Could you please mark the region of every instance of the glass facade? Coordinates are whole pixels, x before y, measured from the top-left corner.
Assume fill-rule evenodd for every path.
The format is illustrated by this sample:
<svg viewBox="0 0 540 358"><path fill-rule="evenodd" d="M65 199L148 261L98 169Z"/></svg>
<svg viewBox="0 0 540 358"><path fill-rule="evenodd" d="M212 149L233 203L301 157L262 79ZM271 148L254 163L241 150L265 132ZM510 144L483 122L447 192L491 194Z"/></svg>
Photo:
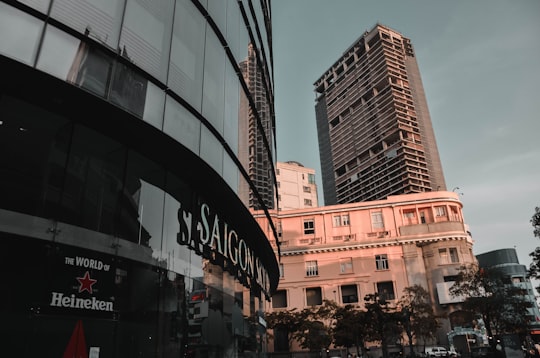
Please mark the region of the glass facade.
<svg viewBox="0 0 540 358"><path fill-rule="evenodd" d="M94 357L240 357L264 354L266 345L263 303L276 289L280 270L270 243L250 213L251 208L267 210L273 206L275 148L269 3L265 1L109 0L0 1L0 152L0 265L1 335L3 350L19 357L85 356ZM251 175L252 167L271 175L265 183Z"/></svg>

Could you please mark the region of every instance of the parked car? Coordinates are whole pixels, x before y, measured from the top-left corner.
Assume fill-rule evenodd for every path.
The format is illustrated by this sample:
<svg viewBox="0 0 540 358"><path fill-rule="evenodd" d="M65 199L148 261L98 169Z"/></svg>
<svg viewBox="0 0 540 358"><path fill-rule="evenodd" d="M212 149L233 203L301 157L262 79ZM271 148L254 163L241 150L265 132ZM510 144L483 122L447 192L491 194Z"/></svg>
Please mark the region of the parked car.
<svg viewBox="0 0 540 358"><path fill-rule="evenodd" d="M444 347L437 346L435 347L428 347L425 349L425 353L428 358L439 357L448 357L448 352L446 348Z"/></svg>

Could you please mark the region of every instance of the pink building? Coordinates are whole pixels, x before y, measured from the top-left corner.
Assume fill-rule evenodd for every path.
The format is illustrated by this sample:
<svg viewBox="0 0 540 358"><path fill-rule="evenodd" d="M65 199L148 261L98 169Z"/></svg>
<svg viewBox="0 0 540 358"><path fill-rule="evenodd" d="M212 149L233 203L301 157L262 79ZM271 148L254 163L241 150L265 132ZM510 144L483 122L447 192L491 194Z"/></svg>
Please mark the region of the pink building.
<svg viewBox="0 0 540 358"><path fill-rule="evenodd" d="M301 309L307 306L321 304L324 299L334 300L339 304L357 304L362 306L364 295L376 292L390 300L398 300L405 287L418 284L429 290L435 314L448 315L449 319L444 320L437 336L438 343L447 344L446 333L451 330L452 313L457 309L447 290L461 265L476 261L472 251L473 243L462 215L462 206L457 193L440 191L393 196L383 200L277 212L273 213L280 241L280 279L277 292L267 307L267 311L295 308ZM272 238L266 216L255 214L256 219L268 236ZM272 242L273 247L277 250L276 242Z"/></svg>

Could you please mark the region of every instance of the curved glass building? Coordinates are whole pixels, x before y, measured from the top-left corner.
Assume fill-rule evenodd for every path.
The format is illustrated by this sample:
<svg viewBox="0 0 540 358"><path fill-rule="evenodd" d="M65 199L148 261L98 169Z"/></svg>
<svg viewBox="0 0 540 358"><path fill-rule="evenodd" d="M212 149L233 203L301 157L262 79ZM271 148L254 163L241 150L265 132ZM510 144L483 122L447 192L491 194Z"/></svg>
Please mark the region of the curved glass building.
<svg viewBox="0 0 540 358"><path fill-rule="evenodd" d="M251 214L251 208L266 212L273 207L275 193L274 156L275 150L270 5L266 0L30 0L0 2L0 238L0 301L2 351L18 357L238 357L265 352L264 302L276 290L279 269L271 244Z"/></svg>

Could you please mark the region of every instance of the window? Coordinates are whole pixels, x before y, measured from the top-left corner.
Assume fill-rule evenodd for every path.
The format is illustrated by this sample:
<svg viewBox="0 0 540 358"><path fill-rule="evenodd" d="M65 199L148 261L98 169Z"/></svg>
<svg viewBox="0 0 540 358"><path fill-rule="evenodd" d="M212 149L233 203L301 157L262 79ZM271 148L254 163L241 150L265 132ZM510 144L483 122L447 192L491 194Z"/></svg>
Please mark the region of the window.
<svg viewBox="0 0 540 358"><path fill-rule="evenodd" d="M308 186L303 186L303 192L307 193L311 193L311 188Z"/></svg>
<svg viewBox="0 0 540 358"><path fill-rule="evenodd" d="M350 225L349 214L343 214L341 215L337 215L333 216L333 223L334 227L347 226L349 226Z"/></svg>
<svg viewBox="0 0 540 358"><path fill-rule="evenodd" d="M279 265L279 277L282 278L284 277L284 266L281 262Z"/></svg>
<svg viewBox="0 0 540 358"><path fill-rule="evenodd" d="M308 220L304 220L304 234L314 234L314 220L312 219L306 219Z"/></svg>
<svg viewBox="0 0 540 358"><path fill-rule="evenodd" d="M443 206L439 206L435 207L435 213L437 217L441 217L446 216L446 208Z"/></svg>
<svg viewBox="0 0 540 358"><path fill-rule="evenodd" d="M313 174L309 174L308 172L308 182L311 184L315 184L315 175Z"/></svg>
<svg viewBox="0 0 540 358"><path fill-rule="evenodd" d="M313 261L306 261L306 276L318 276L318 265L316 260L311 260Z"/></svg>
<svg viewBox="0 0 540 358"><path fill-rule="evenodd" d="M404 218L409 219L414 219L415 217L415 211L413 210L404 210L403 215L404 213Z"/></svg>
<svg viewBox="0 0 540 358"><path fill-rule="evenodd" d="M458 263L459 261L458 253L456 248L449 248L450 258L452 263Z"/></svg>
<svg viewBox="0 0 540 358"><path fill-rule="evenodd" d="M384 228L384 224L383 219L382 212L372 212L371 215L372 221L372 225L373 229L382 229Z"/></svg>
<svg viewBox="0 0 540 358"><path fill-rule="evenodd" d="M443 264L457 263L459 262L459 258L458 253L456 248L441 248L440 250L439 248L439 253L440 263Z"/></svg>
<svg viewBox="0 0 540 358"><path fill-rule="evenodd" d="M310 199L304 199L304 205L308 206L312 206L312 200Z"/></svg>
<svg viewBox="0 0 540 358"><path fill-rule="evenodd" d="M355 285L342 285L341 287L342 303L354 303L358 302L358 297L357 286Z"/></svg>
<svg viewBox="0 0 540 358"><path fill-rule="evenodd" d="M306 288L306 302L308 306L322 305L322 295L321 288L319 287L314 287L312 288Z"/></svg>
<svg viewBox="0 0 540 358"><path fill-rule="evenodd" d="M272 307L275 308L283 308L287 307L287 291L285 290L277 290L272 297Z"/></svg>
<svg viewBox="0 0 540 358"><path fill-rule="evenodd" d="M352 258L348 257L350 258L342 258L339 260L340 268L340 273L353 273L353 271Z"/></svg>
<svg viewBox="0 0 540 358"><path fill-rule="evenodd" d="M379 270L387 270L389 269L388 258L386 254L382 254L380 255L376 255L375 257L376 269Z"/></svg>
<svg viewBox="0 0 540 358"><path fill-rule="evenodd" d="M386 300L394 300L395 298L393 283L392 281L384 281L382 282L377 282L377 292L380 298Z"/></svg>

